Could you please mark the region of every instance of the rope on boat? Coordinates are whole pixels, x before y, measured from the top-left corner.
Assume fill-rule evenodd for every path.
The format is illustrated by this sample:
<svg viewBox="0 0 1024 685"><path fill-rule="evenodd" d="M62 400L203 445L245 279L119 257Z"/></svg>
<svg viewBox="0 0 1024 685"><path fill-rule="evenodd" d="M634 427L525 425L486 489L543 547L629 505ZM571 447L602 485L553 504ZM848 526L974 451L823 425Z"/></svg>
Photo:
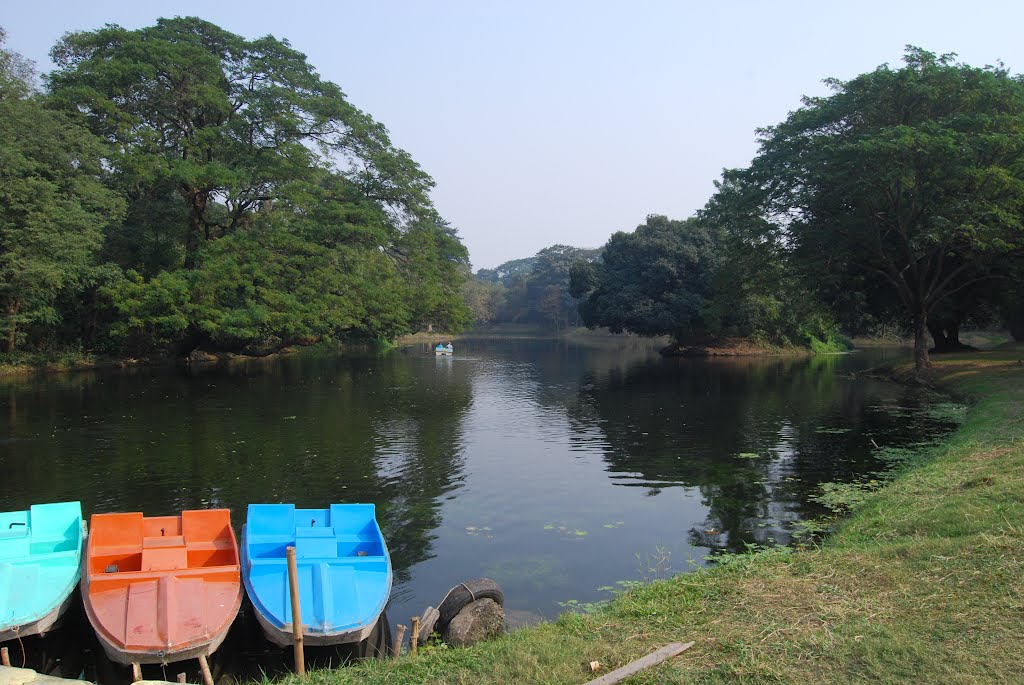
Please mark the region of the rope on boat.
<svg viewBox="0 0 1024 685"><path fill-rule="evenodd" d="M20 635L20 626L14 626L12 629L14 633L18 640L19 645L21 649L22 657L22 663L21 668L25 667L27 660L26 651L22 639Z"/></svg>

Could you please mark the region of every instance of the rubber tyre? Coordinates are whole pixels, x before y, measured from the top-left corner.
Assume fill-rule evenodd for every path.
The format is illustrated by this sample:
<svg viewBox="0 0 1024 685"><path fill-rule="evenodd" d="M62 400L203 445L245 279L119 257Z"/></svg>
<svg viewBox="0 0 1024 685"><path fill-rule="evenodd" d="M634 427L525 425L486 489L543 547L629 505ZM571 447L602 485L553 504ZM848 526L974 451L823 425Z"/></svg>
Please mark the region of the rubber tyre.
<svg viewBox="0 0 1024 685"><path fill-rule="evenodd" d="M381 613L376 625L366 639L359 643L356 656L359 660L370 658L385 658L390 657L391 629L386 611Z"/></svg>
<svg viewBox="0 0 1024 685"><path fill-rule="evenodd" d="M491 599L502 607L504 603L504 595L497 582L488 578L481 578L468 581L452 588L438 608L440 616L435 626L435 630L441 630L465 607L476 600L487 598Z"/></svg>

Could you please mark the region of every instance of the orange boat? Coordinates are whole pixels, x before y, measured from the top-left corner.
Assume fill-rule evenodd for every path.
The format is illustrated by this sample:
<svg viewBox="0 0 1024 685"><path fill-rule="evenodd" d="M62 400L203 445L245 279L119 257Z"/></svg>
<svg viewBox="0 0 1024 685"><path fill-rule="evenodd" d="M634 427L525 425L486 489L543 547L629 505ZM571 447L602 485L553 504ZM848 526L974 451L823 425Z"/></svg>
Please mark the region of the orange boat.
<svg viewBox="0 0 1024 685"><path fill-rule="evenodd" d="M229 509L184 511L180 516L144 517L142 513L95 514L91 517L90 532L82 576L84 604L89 619L110 659L121 664L165 663L198 657L202 662L220 646L238 612L242 599L238 546L230 524Z"/></svg>

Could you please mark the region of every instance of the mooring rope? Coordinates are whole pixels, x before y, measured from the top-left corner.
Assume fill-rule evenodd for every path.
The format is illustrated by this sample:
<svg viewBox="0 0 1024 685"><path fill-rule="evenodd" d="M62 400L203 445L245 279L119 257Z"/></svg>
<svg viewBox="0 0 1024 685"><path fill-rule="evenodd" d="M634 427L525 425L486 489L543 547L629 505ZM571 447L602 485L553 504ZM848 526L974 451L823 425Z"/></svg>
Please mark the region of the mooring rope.
<svg viewBox="0 0 1024 685"><path fill-rule="evenodd" d="M466 590L470 594L472 601L476 601L475 594L469 586L464 582L460 582L459 584L450 588L437 607L440 608L448 598L452 592L456 591L459 587L465 588Z"/></svg>
<svg viewBox="0 0 1024 685"><path fill-rule="evenodd" d="M20 635L20 626L14 626L13 629L16 637L17 637L22 654L22 663L21 668L25 668L26 663L27 659L26 652L22 639Z"/></svg>

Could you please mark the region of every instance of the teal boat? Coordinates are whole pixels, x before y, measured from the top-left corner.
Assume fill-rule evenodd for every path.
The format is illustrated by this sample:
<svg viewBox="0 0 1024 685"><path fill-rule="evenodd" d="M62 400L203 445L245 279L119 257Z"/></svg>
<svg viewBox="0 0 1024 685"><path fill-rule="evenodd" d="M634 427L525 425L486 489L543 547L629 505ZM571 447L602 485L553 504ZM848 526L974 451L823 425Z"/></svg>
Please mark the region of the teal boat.
<svg viewBox="0 0 1024 685"><path fill-rule="evenodd" d="M296 553L303 640L306 645L329 645L364 641L371 635L389 598L392 584L392 569L389 554L375 517L374 504L333 504L327 509L297 509L291 504L250 504L242 536L242 578L257 618L268 639L279 646L291 645L293 639L286 548L295 547Z"/></svg>
<svg viewBox="0 0 1024 685"><path fill-rule="evenodd" d="M71 601L73 591L80 580L82 547L84 535L80 502L64 502L34 505L27 511L0 512L0 642L37 634L44 634L56 625Z"/></svg>

